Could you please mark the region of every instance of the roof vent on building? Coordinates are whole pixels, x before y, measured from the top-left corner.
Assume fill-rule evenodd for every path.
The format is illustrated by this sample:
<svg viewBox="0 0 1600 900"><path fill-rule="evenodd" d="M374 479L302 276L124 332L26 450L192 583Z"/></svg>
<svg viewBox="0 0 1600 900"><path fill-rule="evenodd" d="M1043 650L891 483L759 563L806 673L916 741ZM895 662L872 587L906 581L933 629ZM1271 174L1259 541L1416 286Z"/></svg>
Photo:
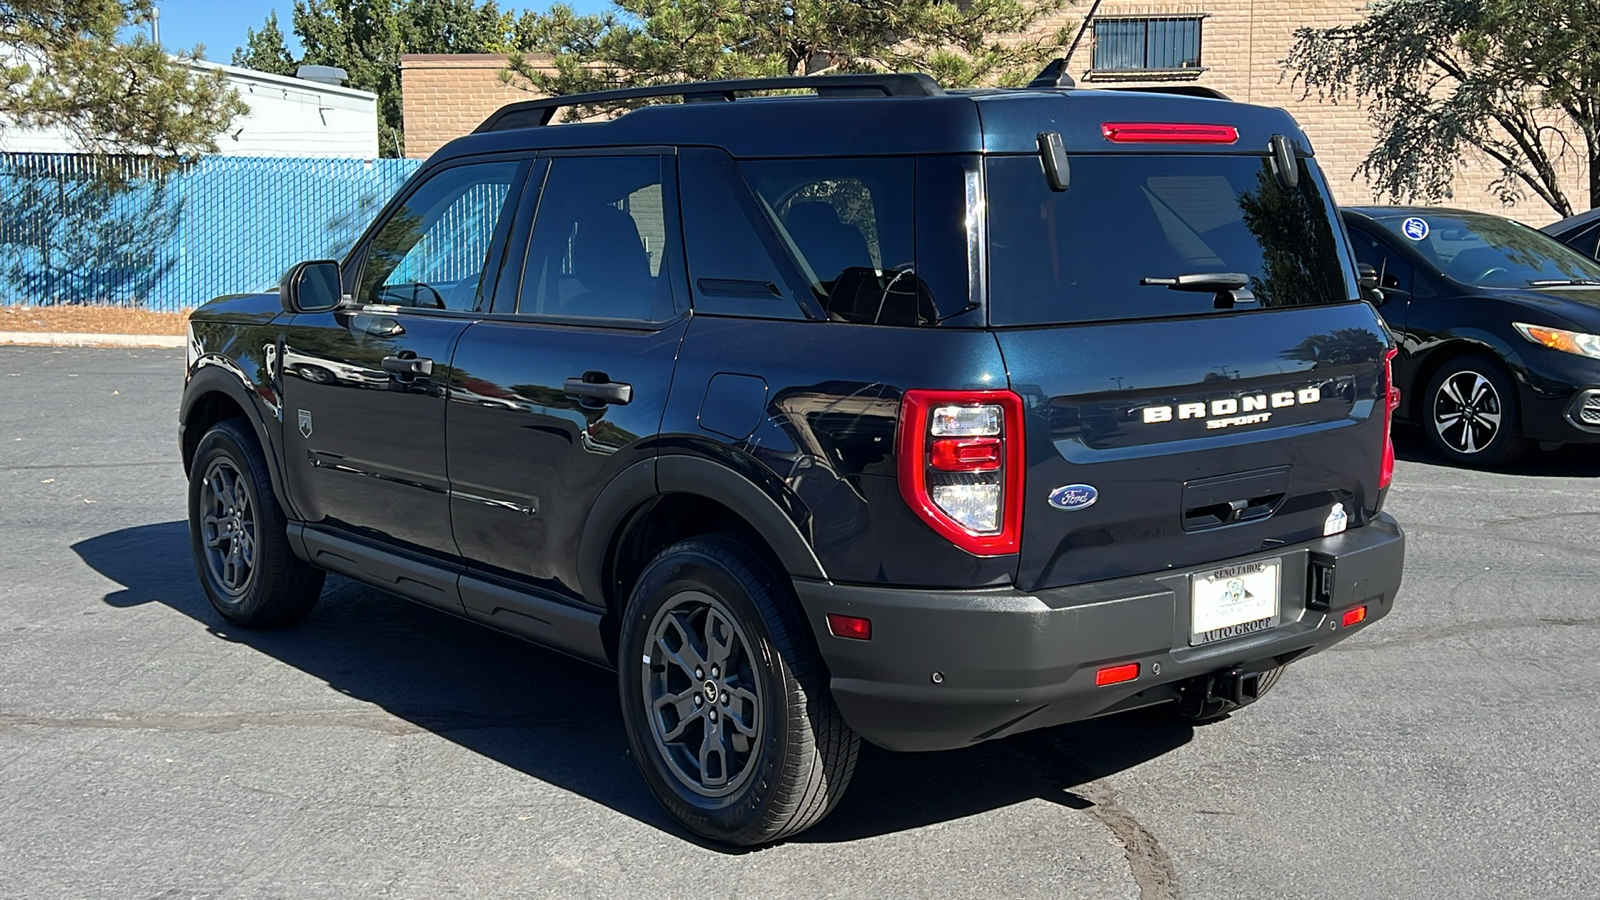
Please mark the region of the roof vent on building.
<svg viewBox="0 0 1600 900"><path fill-rule="evenodd" d="M296 77L300 79L333 86L343 86L348 79L348 74L345 69L337 67L317 65L300 65L296 72Z"/></svg>

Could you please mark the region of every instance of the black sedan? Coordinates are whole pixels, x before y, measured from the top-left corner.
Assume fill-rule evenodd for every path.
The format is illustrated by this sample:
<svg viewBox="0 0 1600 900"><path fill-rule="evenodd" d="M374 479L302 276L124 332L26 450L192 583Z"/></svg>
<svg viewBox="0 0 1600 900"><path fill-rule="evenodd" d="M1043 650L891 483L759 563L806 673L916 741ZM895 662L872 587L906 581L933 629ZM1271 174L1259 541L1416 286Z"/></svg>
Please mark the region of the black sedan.
<svg viewBox="0 0 1600 900"><path fill-rule="evenodd" d="M1591 257L1600 257L1600 208L1596 208L1542 227L1540 230L1584 254Z"/></svg>
<svg viewBox="0 0 1600 900"><path fill-rule="evenodd" d="M1393 375L1403 397L1395 417L1420 424L1439 451L1463 465L1490 466L1512 461L1531 443L1600 442L1600 263L1533 229L1502 217L1438 208L1358 207L1342 210L1358 262L1370 267L1381 298L1373 297L1401 347Z"/></svg>

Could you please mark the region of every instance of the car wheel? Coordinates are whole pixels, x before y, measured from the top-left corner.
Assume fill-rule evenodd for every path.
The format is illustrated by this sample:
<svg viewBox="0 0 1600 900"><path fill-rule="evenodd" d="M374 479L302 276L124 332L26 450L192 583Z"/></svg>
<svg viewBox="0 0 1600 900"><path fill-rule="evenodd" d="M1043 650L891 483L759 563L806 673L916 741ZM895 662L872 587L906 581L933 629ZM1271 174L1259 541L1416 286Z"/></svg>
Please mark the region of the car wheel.
<svg viewBox="0 0 1600 900"><path fill-rule="evenodd" d="M633 588L622 623L619 646L619 685L628 740L646 783L669 813L691 831L716 841L739 845L763 844L795 834L823 819L845 793L857 758L859 738L844 721L829 695L826 673L785 579L745 541L732 535L711 535L682 541L667 548L650 563Z"/></svg>
<svg viewBox="0 0 1600 900"><path fill-rule="evenodd" d="M269 474L254 435L241 420L225 420L212 427L200 440L190 469L189 508L191 543L200 581L212 605L228 620L249 627L265 628L290 624L305 616L317 601L325 575L297 558L288 545L286 518L272 491Z"/></svg>
<svg viewBox="0 0 1600 900"><path fill-rule="evenodd" d="M1515 387L1498 362L1486 356L1470 355L1452 360L1433 376L1426 389L1424 426L1432 443L1455 463L1471 466L1495 466L1510 462L1526 450L1528 443L1522 436Z"/></svg>

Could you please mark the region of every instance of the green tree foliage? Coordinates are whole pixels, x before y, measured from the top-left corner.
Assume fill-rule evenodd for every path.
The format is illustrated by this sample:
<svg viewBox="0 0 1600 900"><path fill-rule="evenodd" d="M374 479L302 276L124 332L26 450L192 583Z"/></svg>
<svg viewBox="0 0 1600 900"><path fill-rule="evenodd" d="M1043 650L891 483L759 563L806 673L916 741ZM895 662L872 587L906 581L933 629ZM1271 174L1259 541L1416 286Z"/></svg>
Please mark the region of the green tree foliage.
<svg viewBox="0 0 1600 900"><path fill-rule="evenodd" d="M1061 8L1062 0L709 0L615 0L613 11L581 16L562 3L543 14L526 14L517 22L514 37L519 49L545 54L553 59L553 72L534 59L515 53L501 77L508 83L544 94L569 94L592 90L691 80L846 72L923 71L947 86L1023 83L1071 39L1066 29L1031 38L1021 36L1044 14ZM571 115L593 114L597 110L577 109Z"/></svg>
<svg viewBox="0 0 1600 900"><path fill-rule="evenodd" d="M247 29L245 46L235 49L232 58L233 65L269 73L290 76L295 74L297 67L294 59L287 49L284 35L280 29L276 12L271 10L260 31Z"/></svg>
<svg viewBox="0 0 1600 900"><path fill-rule="evenodd" d="M202 49L172 57L140 35L123 41L120 31L149 22L151 0L0 0L0 125L65 129L85 151L101 154L151 153L160 172L170 171L192 156L217 150L216 137L247 107L226 84L221 73L190 66ZM119 169L109 166L104 169L110 179Z"/></svg>
<svg viewBox="0 0 1600 900"><path fill-rule="evenodd" d="M494 0L479 3L475 0L295 0L292 17L293 29L303 48L303 55L295 60L288 52L274 13L267 18L260 31L248 30L246 45L235 50L234 63L265 71L291 74L301 64L336 66L347 70L351 87L377 93L380 152L385 156L402 156L404 151L400 58L402 54L507 52L513 49L514 16L502 11Z"/></svg>
<svg viewBox="0 0 1600 900"><path fill-rule="evenodd" d="M1325 99L1361 98L1381 138L1359 170L1389 196L1433 202L1451 196L1450 181L1468 148L1483 152L1501 168L1493 187L1507 205L1530 192L1565 217L1575 208L1559 175L1566 161L1587 165L1590 207L1600 203L1600 0L1375 0L1360 23L1325 29L1302 28L1284 64L1298 82Z"/></svg>

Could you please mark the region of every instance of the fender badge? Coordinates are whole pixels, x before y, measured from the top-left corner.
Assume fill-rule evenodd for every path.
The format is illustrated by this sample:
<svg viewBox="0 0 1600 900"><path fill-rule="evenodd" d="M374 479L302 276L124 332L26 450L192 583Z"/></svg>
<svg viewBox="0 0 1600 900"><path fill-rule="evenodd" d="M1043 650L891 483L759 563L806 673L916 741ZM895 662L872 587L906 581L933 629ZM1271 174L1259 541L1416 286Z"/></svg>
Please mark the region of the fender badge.
<svg viewBox="0 0 1600 900"><path fill-rule="evenodd" d="M1074 511L1081 510L1093 505L1098 500L1098 490L1092 486L1085 484L1075 484L1056 488L1049 495L1048 502L1056 508L1067 511Z"/></svg>
<svg viewBox="0 0 1600 900"><path fill-rule="evenodd" d="M313 431L312 420L311 413L307 410L302 409L298 411L298 422L300 431L305 438L309 438Z"/></svg>

